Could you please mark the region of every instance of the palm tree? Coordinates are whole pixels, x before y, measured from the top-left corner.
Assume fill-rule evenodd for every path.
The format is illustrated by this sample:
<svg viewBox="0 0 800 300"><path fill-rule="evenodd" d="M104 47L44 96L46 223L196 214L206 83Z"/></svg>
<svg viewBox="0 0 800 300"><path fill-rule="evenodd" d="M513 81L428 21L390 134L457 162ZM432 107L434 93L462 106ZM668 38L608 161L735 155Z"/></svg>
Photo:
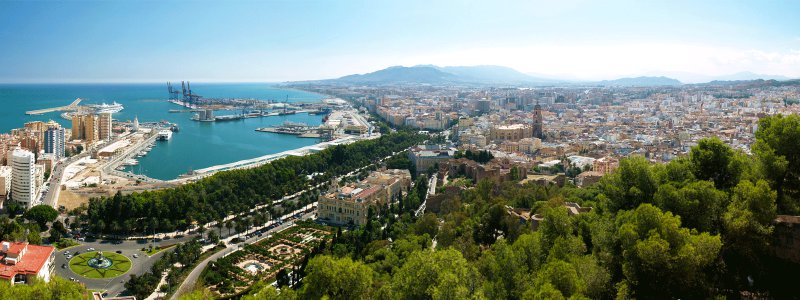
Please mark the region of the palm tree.
<svg viewBox="0 0 800 300"><path fill-rule="evenodd" d="M204 224L202 224L198 227L197 231L200 235L201 239L204 238L204 233L206 230L204 226Z"/></svg>
<svg viewBox="0 0 800 300"><path fill-rule="evenodd" d="M216 222L215 226L218 228L218 233L220 237L221 235L221 230L224 226L224 221L223 223L222 219L217 219Z"/></svg>
<svg viewBox="0 0 800 300"><path fill-rule="evenodd" d="M229 237L231 234L231 230L234 226L233 221L229 220L230 221L227 221L225 225L229 232Z"/></svg>

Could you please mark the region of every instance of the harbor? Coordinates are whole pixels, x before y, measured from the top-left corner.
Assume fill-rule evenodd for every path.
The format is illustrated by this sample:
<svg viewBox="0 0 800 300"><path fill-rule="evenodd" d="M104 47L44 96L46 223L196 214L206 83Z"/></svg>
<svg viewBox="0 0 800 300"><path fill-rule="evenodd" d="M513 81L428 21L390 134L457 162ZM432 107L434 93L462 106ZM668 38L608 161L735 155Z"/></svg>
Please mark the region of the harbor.
<svg viewBox="0 0 800 300"><path fill-rule="evenodd" d="M132 175L147 177L137 189L144 189L150 182L171 180L190 171L304 147L318 143L322 139L302 138L298 136L255 131L256 128L275 127L286 121L308 124L313 127L322 124L324 115L304 112L255 118L244 118L234 121L200 122L189 119L195 112L170 113L170 109L187 110L192 109L171 102L163 84L99 84L95 85L56 85L42 86L22 85L14 88L13 97L0 95L11 103L4 119L0 119L0 125L9 130L27 122L40 120L46 122L52 119L66 128L72 128L72 117L63 118L59 115L68 111L55 111L39 115L27 115L26 112L49 107L61 107L69 104L77 98L81 98L80 106L87 104L117 103L125 107L113 115L113 128L131 127L134 119L138 118L141 127L154 127L169 128L168 124L178 124L180 132L173 132L171 140L158 142L143 156L137 157L140 151L135 152L130 158L135 159L137 164L126 166L118 164L111 170L130 179L123 182L136 183ZM216 98L265 99L258 104L265 113L282 111L282 106L288 97L289 107L297 106L310 111L314 103L321 106L325 96L296 90L278 88L263 84L193 84L191 86L193 92ZM241 114L241 107L236 109L213 111L218 115ZM282 99L282 102L271 102L267 99ZM120 137L122 133L118 132L113 137ZM241 99L241 103L254 102ZM39 91L47 91L40 96ZM114 170L122 166L122 170Z"/></svg>

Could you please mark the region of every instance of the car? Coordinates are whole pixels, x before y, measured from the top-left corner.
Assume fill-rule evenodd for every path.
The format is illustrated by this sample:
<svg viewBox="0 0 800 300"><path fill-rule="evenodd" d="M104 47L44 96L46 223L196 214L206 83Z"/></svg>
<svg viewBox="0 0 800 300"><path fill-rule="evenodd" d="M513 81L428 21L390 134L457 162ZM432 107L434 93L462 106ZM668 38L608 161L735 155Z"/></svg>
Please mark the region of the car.
<svg viewBox="0 0 800 300"><path fill-rule="evenodd" d="M70 251L69 252L68 250L64 252L64 255L69 255Z"/></svg>
<svg viewBox="0 0 800 300"><path fill-rule="evenodd" d="M68 255L67 254L66 259L70 259L74 256L71 255Z"/></svg>
<svg viewBox="0 0 800 300"><path fill-rule="evenodd" d="M140 256L138 254L134 254L132 255L134 258L138 258Z"/></svg>
<svg viewBox="0 0 800 300"><path fill-rule="evenodd" d="M91 247L86 250L87 251L95 251L95 248Z"/></svg>
<svg viewBox="0 0 800 300"><path fill-rule="evenodd" d="M80 251L75 251L74 255L79 255L80 253Z"/></svg>
<svg viewBox="0 0 800 300"><path fill-rule="evenodd" d="M123 252L121 250L117 250L115 251L117 254L121 254Z"/></svg>
<svg viewBox="0 0 800 300"><path fill-rule="evenodd" d="M66 264L62 264L61 267L63 269L67 268L66 267Z"/></svg>
<svg viewBox="0 0 800 300"><path fill-rule="evenodd" d="M68 279L71 281L77 281L75 278L71 277Z"/></svg>

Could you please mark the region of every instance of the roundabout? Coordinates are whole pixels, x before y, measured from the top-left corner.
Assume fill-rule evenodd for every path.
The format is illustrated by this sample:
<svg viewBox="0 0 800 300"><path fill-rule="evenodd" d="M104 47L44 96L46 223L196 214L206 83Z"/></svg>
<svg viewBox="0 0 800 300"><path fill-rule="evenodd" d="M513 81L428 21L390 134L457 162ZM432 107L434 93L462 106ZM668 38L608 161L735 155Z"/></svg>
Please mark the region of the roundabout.
<svg viewBox="0 0 800 300"><path fill-rule="evenodd" d="M131 260L123 255L106 251L101 252L87 252L74 257L69 262L69 267L72 272L84 277L97 279L112 278L125 274L130 269L132 264Z"/></svg>

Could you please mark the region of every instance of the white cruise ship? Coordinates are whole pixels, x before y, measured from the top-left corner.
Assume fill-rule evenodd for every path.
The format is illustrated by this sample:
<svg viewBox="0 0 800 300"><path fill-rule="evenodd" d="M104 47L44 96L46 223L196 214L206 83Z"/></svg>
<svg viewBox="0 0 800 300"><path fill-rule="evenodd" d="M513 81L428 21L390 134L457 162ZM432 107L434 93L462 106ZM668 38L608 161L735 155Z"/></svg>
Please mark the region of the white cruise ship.
<svg viewBox="0 0 800 300"><path fill-rule="evenodd" d="M163 129L159 131L158 132L157 140L165 141L171 139L172 135L173 134L171 130L167 129Z"/></svg>
<svg viewBox="0 0 800 300"><path fill-rule="evenodd" d="M95 110L95 113L116 113L124 109L124 107L120 104L114 101L112 104L108 104L104 103L100 104L88 105L91 107Z"/></svg>

